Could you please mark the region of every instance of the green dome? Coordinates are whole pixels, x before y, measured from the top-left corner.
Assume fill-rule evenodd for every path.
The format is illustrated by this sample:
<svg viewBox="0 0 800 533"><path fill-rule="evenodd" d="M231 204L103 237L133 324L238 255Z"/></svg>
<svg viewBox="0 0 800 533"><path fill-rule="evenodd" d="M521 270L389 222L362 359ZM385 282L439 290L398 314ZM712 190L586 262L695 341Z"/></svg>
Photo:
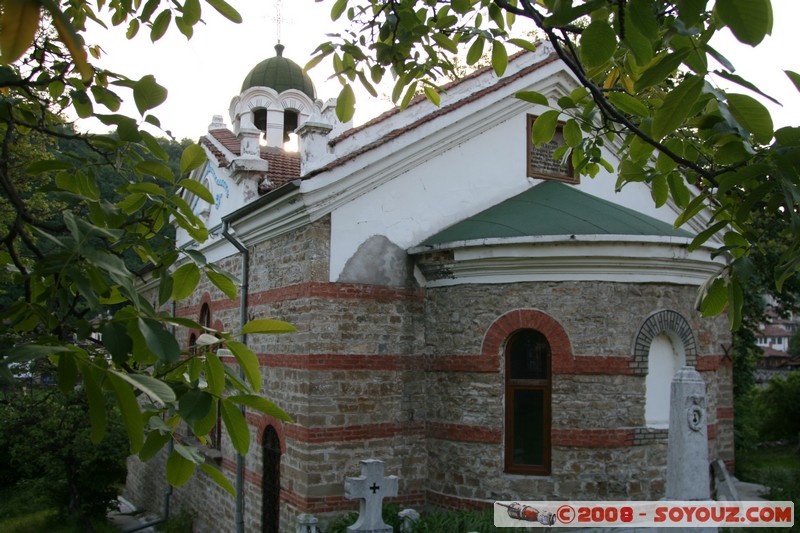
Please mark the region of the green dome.
<svg viewBox="0 0 800 533"><path fill-rule="evenodd" d="M289 89L295 89L304 93L312 99L315 99L315 89L310 78L301 67L291 60L282 57L284 46L279 44L274 47L277 55L260 62L248 73L242 85L241 92L253 87L268 87L273 89L279 94Z"/></svg>

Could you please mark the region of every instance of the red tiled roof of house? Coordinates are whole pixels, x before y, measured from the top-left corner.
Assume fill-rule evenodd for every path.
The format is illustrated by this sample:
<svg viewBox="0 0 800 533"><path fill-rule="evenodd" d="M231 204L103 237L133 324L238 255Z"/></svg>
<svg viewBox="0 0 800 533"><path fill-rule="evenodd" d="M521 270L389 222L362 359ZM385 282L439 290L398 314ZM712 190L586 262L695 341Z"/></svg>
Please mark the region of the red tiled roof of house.
<svg viewBox="0 0 800 533"><path fill-rule="evenodd" d="M756 333L756 336L761 337L789 337L794 336L792 332L788 331L782 327L777 325L767 325L763 330Z"/></svg>
<svg viewBox="0 0 800 533"><path fill-rule="evenodd" d="M261 192L265 192L279 187L300 177L300 155L295 152L287 152L278 148L262 147L260 151L260 158L268 161L269 165L266 177L270 183L268 187L260 187ZM241 148L240 142L234 133L227 129L218 129L208 132L217 142L234 155L239 155ZM207 148L215 157L220 167L227 167L230 163L225 155L207 136L200 137L200 143Z"/></svg>
<svg viewBox="0 0 800 533"><path fill-rule="evenodd" d="M783 351L777 350L771 347L763 347L762 350L762 357L766 358L770 358L789 359L789 355Z"/></svg>

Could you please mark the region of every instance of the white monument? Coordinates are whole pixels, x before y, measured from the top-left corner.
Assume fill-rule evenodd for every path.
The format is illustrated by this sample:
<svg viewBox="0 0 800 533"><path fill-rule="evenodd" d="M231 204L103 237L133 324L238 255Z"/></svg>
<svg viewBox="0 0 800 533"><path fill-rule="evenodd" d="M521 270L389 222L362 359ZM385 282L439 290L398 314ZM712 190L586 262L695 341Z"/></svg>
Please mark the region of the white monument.
<svg viewBox="0 0 800 533"><path fill-rule="evenodd" d="M710 482L708 452L706 386L700 374L692 367L685 366L676 373L671 384L671 399L668 444L666 498L674 500L710 500Z"/></svg>
<svg viewBox="0 0 800 533"><path fill-rule="evenodd" d="M398 477L393 475L384 478L384 461L370 459L361 461L361 476L345 479L345 498L350 499L361 499L358 520L352 525L347 528L347 532L374 533L392 533L392 527L384 523L382 517L382 502L384 497L396 496L398 492Z"/></svg>

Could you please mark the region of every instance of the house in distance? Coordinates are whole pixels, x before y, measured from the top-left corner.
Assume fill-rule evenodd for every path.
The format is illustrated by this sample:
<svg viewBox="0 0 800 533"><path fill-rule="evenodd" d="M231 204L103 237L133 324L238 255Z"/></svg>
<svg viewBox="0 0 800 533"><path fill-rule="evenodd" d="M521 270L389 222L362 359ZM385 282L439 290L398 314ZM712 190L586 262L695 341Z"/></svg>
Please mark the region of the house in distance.
<svg viewBox="0 0 800 533"><path fill-rule="evenodd" d="M476 509L500 500L649 500L664 497L670 380L686 364L700 371L708 387L708 457L734 465L731 364L723 353L731 338L725 317L705 319L693 308L699 286L724 262L707 247L687 251L700 226L672 227L679 210L670 204L655 209L647 183L632 183L615 193L616 177L604 170L594 179L580 177L551 154L564 138L536 148L530 141L531 122L547 108L515 98L517 91L534 90L554 98L570 93L578 84L544 44L535 52L514 55L503 78L484 68L446 87L439 107L420 97L403 111L391 110L358 127L336 121L335 102L318 100L313 83L297 64L278 53L254 67L231 103L228 123L218 115L200 140L209 160L191 176L210 190L216 203L186 198L213 234L201 246L179 229L179 246L196 247L211 261L246 279L247 319L274 318L291 322L299 332L280 336L252 335L246 340L263 365L263 394L292 415L293 425L251 412L247 414L253 445L243 464L245 531L290 531L301 512L325 518L358 507L344 496L344 477L358 475L362 459L379 458L400 481L396 501L404 505ZM195 512L199 531L230 531L236 514L234 500L201 473L172 494L172 505ZM192 298L177 303L177 314L232 332L240 329L240 307L204 280ZM145 464L132 462L126 494L137 504L154 509L160 507L163 457ZM236 474L235 452L223 430L209 452L232 480ZM198 332L185 331L181 340L189 347ZM291 152L284 143L296 134L298 149Z"/></svg>

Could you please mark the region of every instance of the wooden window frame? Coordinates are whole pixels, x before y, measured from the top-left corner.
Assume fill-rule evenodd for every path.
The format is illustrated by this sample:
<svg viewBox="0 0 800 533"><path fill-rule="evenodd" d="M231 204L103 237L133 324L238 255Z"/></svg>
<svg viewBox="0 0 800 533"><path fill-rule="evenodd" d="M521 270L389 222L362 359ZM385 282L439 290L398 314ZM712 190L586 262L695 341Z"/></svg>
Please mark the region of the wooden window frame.
<svg viewBox="0 0 800 533"><path fill-rule="evenodd" d="M533 150L537 149L534 144L532 138L532 127L534 122L539 116L528 114L526 122L527 128L526 169L528 178L560 181L566 183L576 185L580 183L580 176L576 175L572 163L572 158L568 156L567 159L568 175L544 172L534 169L532 165L532 158ZM563 122L559 122L556 129L557 133L563 136Z"/></svg>
<svg viewBox="0 0 800 533"><path fill-rule="evenodd" d="M552 386L552 348L546 335L539 331L531 328L524 328L516 331L509 336L505 344L504 352L505 364L505 436L504 467L505 473L527 475L551 475L551 440L552 404L551 400ZM543 391L543 444L542 465L527 465L514 463L514 400L515 392L520 390ZM546 379L511 379L511 352L510 347L514 338L526 332L536 332L543 336L548 344L548 352L546 367Z"/></svg>

